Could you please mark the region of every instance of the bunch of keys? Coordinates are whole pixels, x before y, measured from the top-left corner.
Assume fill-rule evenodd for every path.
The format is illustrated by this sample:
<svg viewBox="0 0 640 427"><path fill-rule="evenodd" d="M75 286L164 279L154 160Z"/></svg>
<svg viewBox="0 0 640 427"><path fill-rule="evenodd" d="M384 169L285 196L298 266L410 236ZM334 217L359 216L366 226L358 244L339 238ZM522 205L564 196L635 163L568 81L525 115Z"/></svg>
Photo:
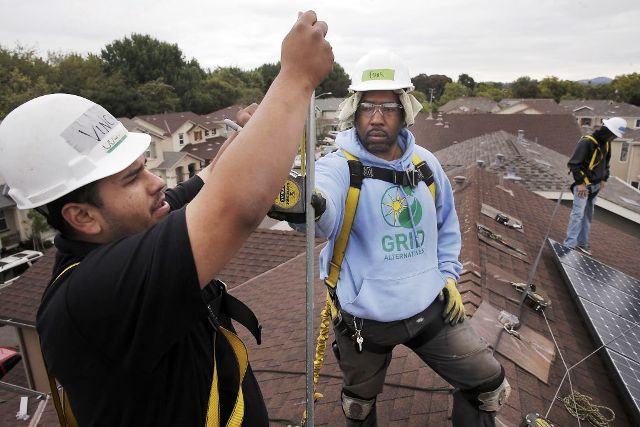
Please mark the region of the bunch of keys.
<svg viewBox="0 0 640 427"><path fill-rule="evenodd" d="M353 321L354 325L355 333L354 335L357 346L356 350L360 353L364 350L362 345L364 341L364 339L361 334L361 330L362 326L364 320L362 320L360 328L359 329L356 322L356 318L354 317Z"/></svg>

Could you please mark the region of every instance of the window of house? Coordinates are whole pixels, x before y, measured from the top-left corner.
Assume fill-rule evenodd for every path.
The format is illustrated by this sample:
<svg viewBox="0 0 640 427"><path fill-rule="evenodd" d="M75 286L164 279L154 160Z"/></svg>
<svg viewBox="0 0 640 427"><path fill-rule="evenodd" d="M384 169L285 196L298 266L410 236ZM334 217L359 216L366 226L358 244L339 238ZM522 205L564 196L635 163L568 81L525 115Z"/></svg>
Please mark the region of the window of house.
<svg viewBox="0 0 640 427"><path fill-rule="evenodd" d="M592 123L591 118L581 118L580 121L580 125L583 126L591 126Z"/></svg>
<svg viewBox="0 0 640 427"><path fill-rule="evenodd" d="M149 145L149 146L145 152L145 158L155 158L157 157L156 150L156 146L155 142L151 142Z"/></svg>
<svg viewBox="0 0 640 427"><path fill-rule="evenodd" d="M635 127L638 128L640 128L640 119L636 119L635 123Z"/></svg>
<svg viewBox="0 0 640 427"><path fill-rule="evenodd" d="M8 229L7 221L6 219L4 210L0 210L0 231L3 231Z"/></svg>
<svg viewBox="0 0 640 427"><path fill-rule="evenodd" d="M209 130L205 130L205 136L209 136L210 131Z"/></svg>
<svg viewBox="0 0 640 427"><path fill-rule="evenodd" d="M189 178L193 177L196 173L196 164L194 163L192 163L188 165Z"/></svg>
<svg viewBox="0 0 640 427"><path fill-rule="evenodd" d="M640 182L638 181L633 181L632 180L631 185L637 189L640 189Z"/></svg>
<svg viewBox="0 0 640 427"><path fill-rule="evenodd" d="M620 157L620 162L625 162L628 160L629 144L628 142L622 142Z"/></svg>
<svg viewBox="0 0 640 427"><path fill-rule="evenodd" d="M202 131L194 131L194 138L197 142L198 141L202 139Z"/></svg>
<svg viewBox="0 0 640 427"><path fill-rule="evenodd" d="M181 133L179 135L179 144L182 145L184 144L184 135L185 134Z"/></svg>

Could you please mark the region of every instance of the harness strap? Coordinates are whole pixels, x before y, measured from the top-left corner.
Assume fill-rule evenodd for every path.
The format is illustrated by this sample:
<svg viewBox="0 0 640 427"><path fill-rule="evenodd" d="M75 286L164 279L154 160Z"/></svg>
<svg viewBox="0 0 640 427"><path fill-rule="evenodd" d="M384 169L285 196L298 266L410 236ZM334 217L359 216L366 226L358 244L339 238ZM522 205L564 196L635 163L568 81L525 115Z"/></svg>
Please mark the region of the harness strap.
<svg viewBox="0 0 640 427"><path fill-rule="evenodd" d="M238 389L234 406L226 426L229 427L240 427L244 417L244 402L242 386L248 367L248 353L246 347L240 338L236 334L221 326L216 329L224 336L231 346L238 365L239 377ZM206 427L220 427L220 413L218 383L217 365L215 354L215 339L214 342L214 368L206 422Z"/></svg>
<svg viewBox="0 0 640 427"><path fill-rule="evenodd" d="M63 389L63 397L61 399L55 377L50 372L43 353L42 357L50 386L51 394L60 425L63 427L78 427L78 424L71 408L67 394ZM45 292L52 286L66 273L81 263L77 262L71 264L66 267L49 283L45 289Z"/></svg>
<svg viewBox="0 0 640 427"><path fill-rule="evenodd" d="M591 135L587 135L583 138L589 139L595 146L595 150L594 150L588 166L588 170L593 171L596 166L603 160L604 160L605 156L609 151L609 141L606 142L605 149L605 153L602 153L599 142ZM582 174L585 184L590 185L591 183L586 174L581 170L581 174ZM600 159L597 158L597 154L600 154Z"/></svg>

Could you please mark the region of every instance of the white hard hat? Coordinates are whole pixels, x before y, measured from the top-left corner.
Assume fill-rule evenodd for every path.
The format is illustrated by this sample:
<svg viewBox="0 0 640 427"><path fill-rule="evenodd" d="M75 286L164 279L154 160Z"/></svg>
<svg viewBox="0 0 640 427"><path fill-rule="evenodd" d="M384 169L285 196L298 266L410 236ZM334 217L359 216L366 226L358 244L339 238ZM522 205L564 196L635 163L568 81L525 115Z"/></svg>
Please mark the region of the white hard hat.
<svg viewBox="0 0 640 427"><path fill-rule="evenodd" d="M604 119L602 123L608 129L614 134L618 137L622 137L627 128L627 124L626 120L619 117L613 117L608 119Z"/></svg>
<svg viewBox="0 0 640 427"><path fill-rule="evenodd" d="M409 92L414 89L410 76L409 70L405 63L395 54L387 50L374 50L362 57L355 65L352 75L352 83L348 90L354 92L380 90L394 90L403 89Z"/></svg>
<svg viewBox="0 0 640 427"><path fill-rule="evenodd" d="M0 172L10 189L8 194L17 204L18 208L25 209L41 206L59 198L87 184L122 171L144 153L151 141L148 134L128 132L125 127L100 105L81 97L67 94L52 94L36 98L20 106L11 112L0 125Z"/></svg>

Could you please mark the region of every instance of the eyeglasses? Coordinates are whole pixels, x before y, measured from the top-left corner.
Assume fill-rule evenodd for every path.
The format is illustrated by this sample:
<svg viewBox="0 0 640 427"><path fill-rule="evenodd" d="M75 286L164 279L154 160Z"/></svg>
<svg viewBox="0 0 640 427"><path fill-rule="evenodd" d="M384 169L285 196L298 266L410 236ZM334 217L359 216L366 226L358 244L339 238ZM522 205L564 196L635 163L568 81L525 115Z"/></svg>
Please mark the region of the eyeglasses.
<svg viewBox="0 0 640 427"><path fill-rule="evenodd" d="M386 116L395 114L400 113L403 108L401 104L389 102L389 103L376 104L367 102L361 102L358 106L358 111L370 117L374 115L376 110L379 110L383 116Z"/></svg>

